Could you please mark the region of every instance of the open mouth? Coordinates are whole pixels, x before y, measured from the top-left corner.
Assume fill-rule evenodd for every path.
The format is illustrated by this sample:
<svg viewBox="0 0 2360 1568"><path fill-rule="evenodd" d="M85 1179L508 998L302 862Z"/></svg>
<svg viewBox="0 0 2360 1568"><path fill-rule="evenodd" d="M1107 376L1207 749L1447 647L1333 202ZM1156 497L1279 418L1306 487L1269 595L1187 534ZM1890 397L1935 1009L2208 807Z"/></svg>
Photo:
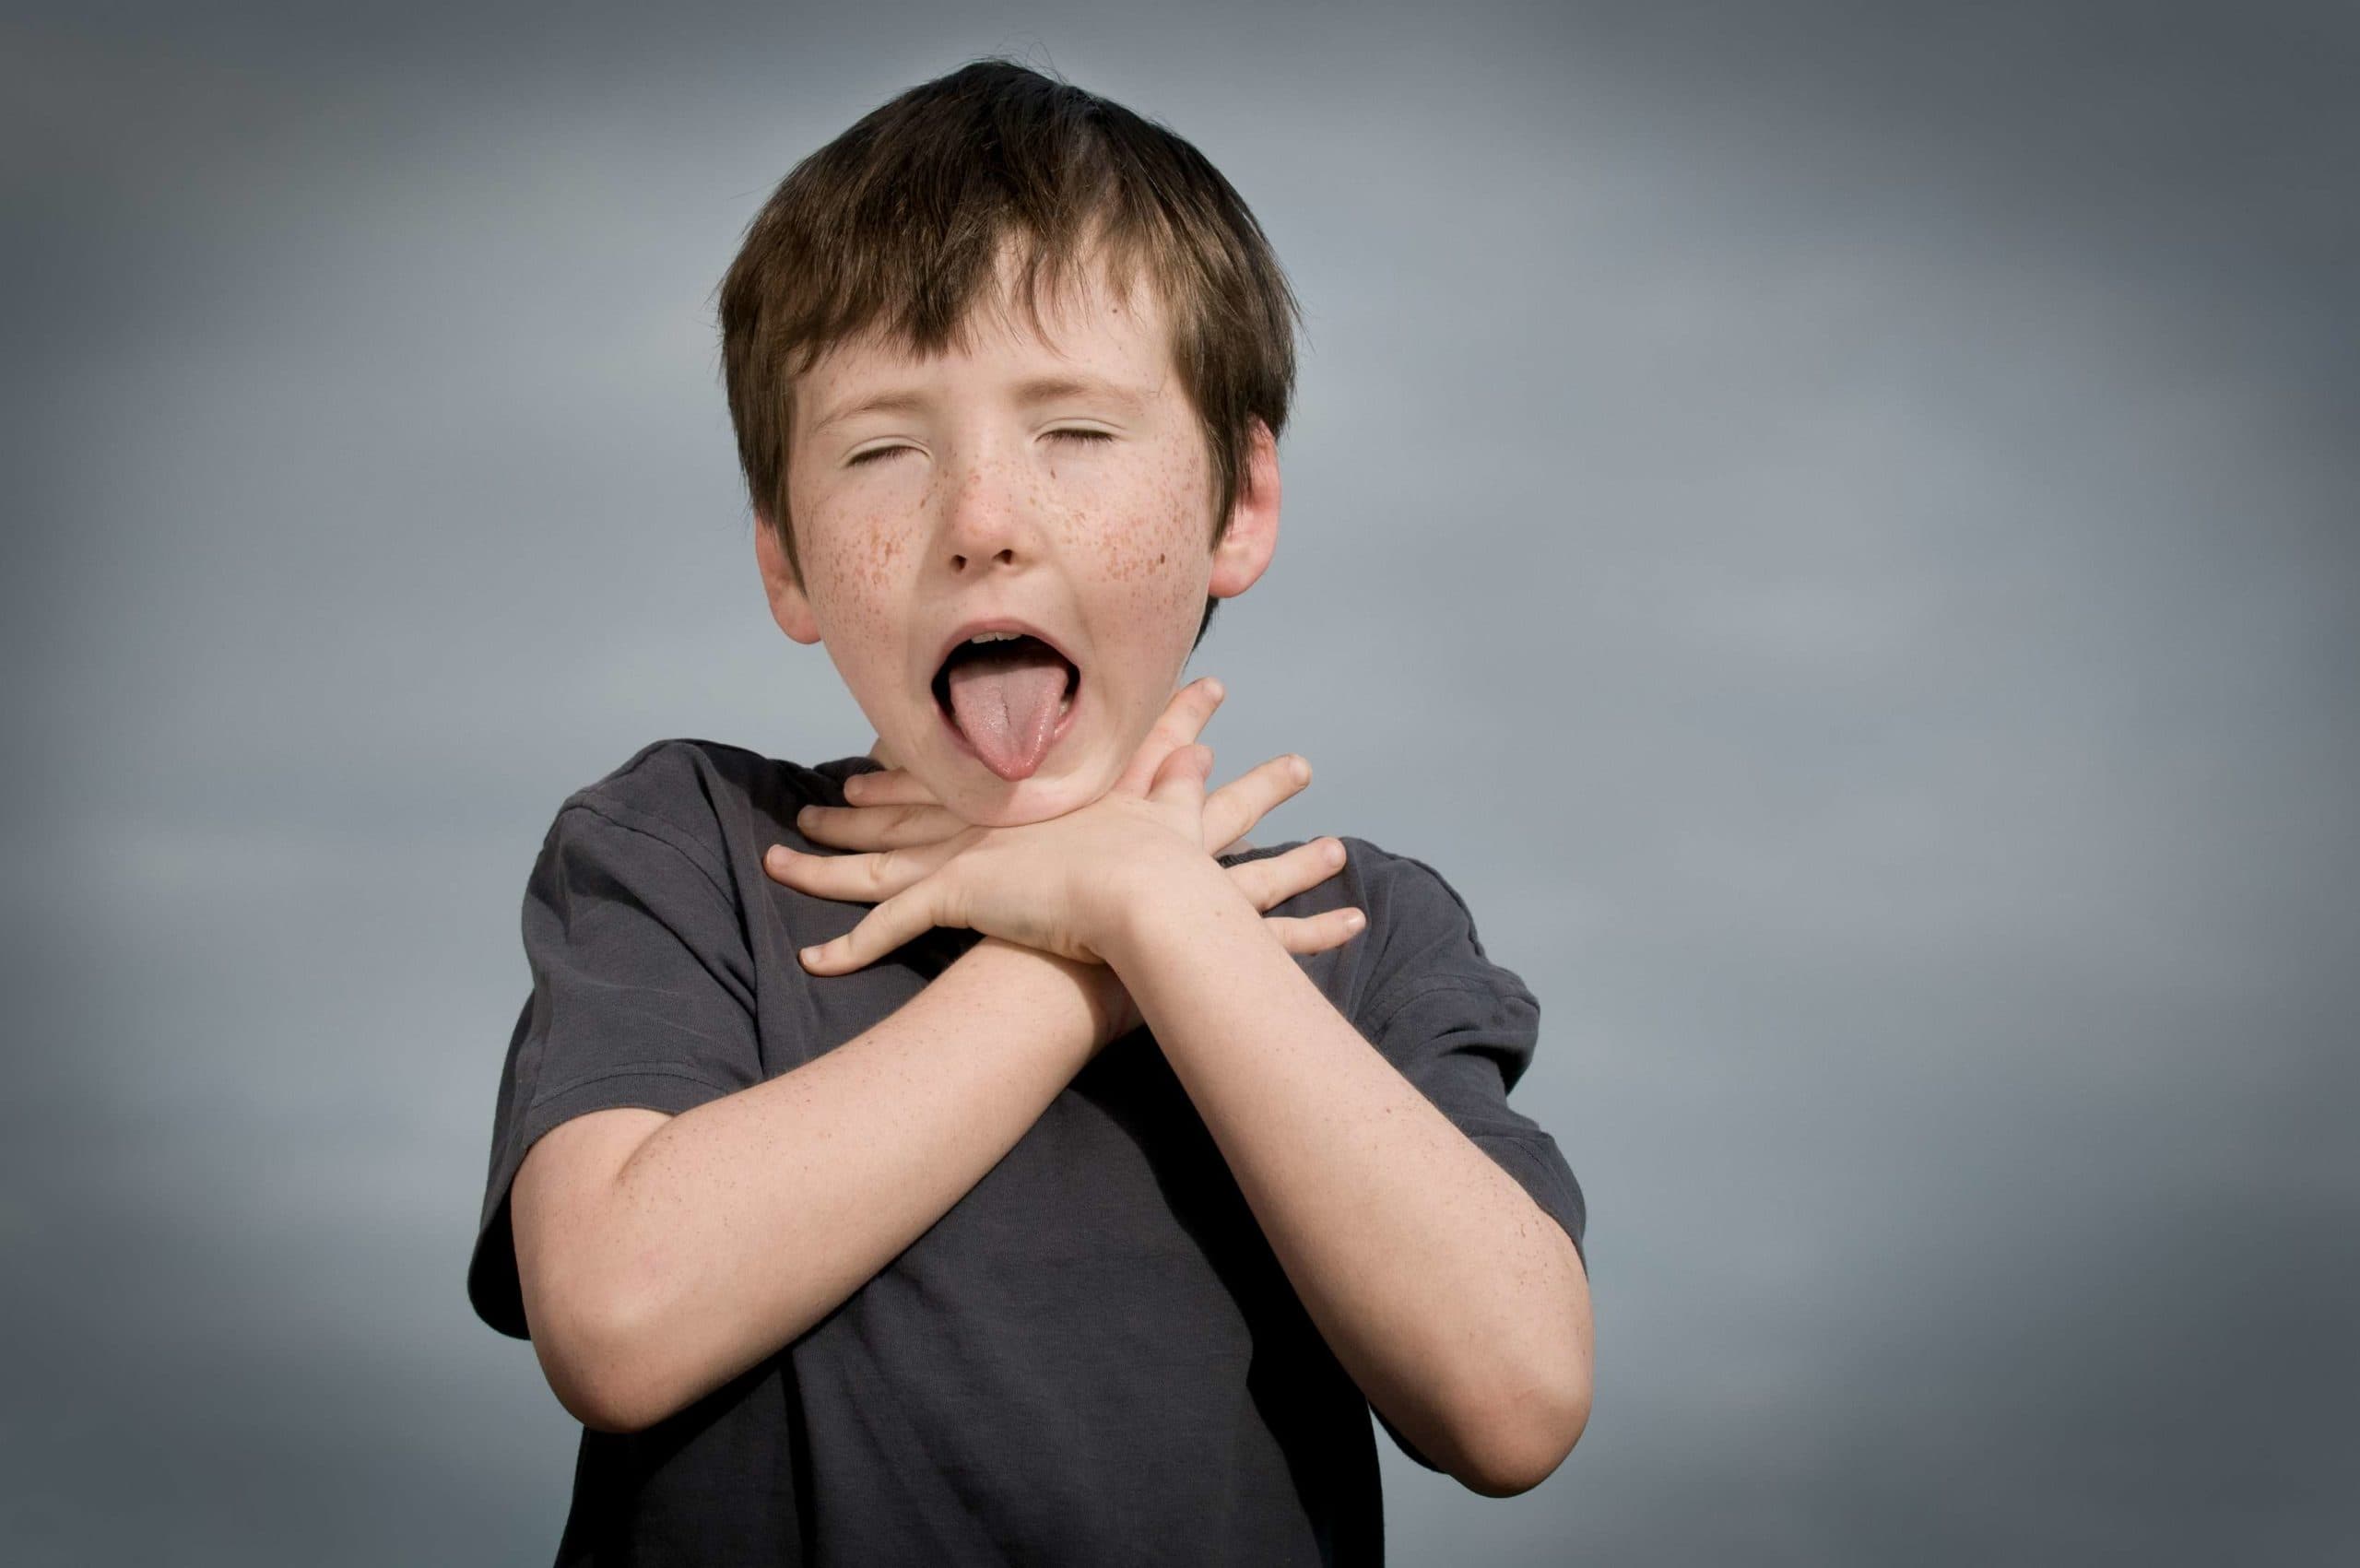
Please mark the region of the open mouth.
<svg viewBox="0 0 2360 1568"><path fill-rule="evenodd" d="M1081 681L1080 669L1050 644L1027 633L982 642L965 641L951 648L930 685L937 707L958 747L1007 782L1031 777L1071 726L1078 708Z"/></svg>

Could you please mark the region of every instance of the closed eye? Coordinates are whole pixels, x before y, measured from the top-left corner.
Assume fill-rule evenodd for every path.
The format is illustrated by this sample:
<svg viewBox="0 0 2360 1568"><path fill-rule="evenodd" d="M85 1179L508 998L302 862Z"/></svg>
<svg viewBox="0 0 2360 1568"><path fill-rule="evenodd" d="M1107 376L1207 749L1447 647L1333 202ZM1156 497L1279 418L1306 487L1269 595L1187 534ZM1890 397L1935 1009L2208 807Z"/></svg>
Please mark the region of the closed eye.
<svg viewBox="0 0 2360 1568"><path fill-rule="evenodd" d="M1049 431L1049 436L1068 438L1087 443L1111 442L1116 439L1115 432L1085 428L1068 428ZM864 465L903 452L915 450L908 446L896 445L869 449L855 454L845 460L847 466Z"/></svg>

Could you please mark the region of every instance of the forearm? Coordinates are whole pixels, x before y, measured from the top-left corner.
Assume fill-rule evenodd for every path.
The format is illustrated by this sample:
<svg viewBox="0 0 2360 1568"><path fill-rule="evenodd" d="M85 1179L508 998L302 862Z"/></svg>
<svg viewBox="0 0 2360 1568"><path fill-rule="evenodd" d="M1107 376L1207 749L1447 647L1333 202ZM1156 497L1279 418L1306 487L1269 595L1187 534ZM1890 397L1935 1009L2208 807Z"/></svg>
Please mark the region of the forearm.
<svg viewBox="0 0 2360 1568"><path fill-rule="evenodd" d="M1420 1450L1467 1484L1513 1491L1538 1481L1571 1444L1587 1413L1589 1363L1587 1289L1568 1238L1523 1189L1363 1037L1262 927L1257 913L1231 890L1186 871L1145 884L1109 957L1212 1136L1306 1310L1358 1386Z"/></svg>
<svg viewBox="0 0 2360 1568"><path fill-rule="evenodd" d="M852 1294L938 1219L1011 1149L1095 1051L1105 1020L1080 964L987 937L907 1003L864 1033L783 1077L692 1109L659 1126L621 1170L608 1207L612 1312L603 1350L642 1425L680 1409L792 1341Z"/></svg>

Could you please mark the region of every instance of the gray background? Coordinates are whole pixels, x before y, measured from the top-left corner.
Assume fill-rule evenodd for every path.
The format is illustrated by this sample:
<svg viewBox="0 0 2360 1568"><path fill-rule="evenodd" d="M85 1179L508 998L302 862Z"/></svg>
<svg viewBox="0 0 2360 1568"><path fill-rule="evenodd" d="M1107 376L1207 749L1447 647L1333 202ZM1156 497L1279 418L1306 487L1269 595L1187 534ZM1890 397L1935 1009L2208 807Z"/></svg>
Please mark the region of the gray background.
<svg viewBox="0 0 2360 1568"><path fill-rule="evenodd" d="M1293 748L1320 772L1266 836L1354 832L1442 867L1544 1004L1544 1048L1516 1101L1559 1137L1592 1198L1599 1383L1590 1432L1550 1482L1494 1503L1385 1453L1397 1561L1642 1563L2353 1561L2360 1161L2354 1149L2360 356L2355 17L2349 6L1641 5L1466 8L584 9L14 6L0 36L6 496L7 1084L0 1095L0 1509L14 1562L544 1562L563 1514L575 1432L523 1346L478 1324L462 1294L502 1050L527 983L516 931L523 881L558 800L659 736L701 735L814 760L871 740L821 652L787 643L763 613L719 387L710 296L748 217L790 164L891 93L984 53L1011 51L1174 125L1229 172L1272 233L1311 317L1279 558L1198 655L1233 692L1210 733L1222 776Z"/></svg>

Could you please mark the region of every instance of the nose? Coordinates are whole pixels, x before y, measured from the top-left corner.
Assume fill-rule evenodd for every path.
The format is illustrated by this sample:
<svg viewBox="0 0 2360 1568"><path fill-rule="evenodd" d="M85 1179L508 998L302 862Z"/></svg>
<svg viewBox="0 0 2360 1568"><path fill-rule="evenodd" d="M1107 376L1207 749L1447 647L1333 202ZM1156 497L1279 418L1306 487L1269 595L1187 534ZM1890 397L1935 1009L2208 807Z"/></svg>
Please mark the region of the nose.
<svg viewBox="0 0 2360 1568"><path fill-rule="evenodd" d="M955 574L1013 567L1030 560L1036 552L1032 497L1020 473L992 452L969 448L969 454L947 475L948 488L940 522L938 554Z"/></svg>

